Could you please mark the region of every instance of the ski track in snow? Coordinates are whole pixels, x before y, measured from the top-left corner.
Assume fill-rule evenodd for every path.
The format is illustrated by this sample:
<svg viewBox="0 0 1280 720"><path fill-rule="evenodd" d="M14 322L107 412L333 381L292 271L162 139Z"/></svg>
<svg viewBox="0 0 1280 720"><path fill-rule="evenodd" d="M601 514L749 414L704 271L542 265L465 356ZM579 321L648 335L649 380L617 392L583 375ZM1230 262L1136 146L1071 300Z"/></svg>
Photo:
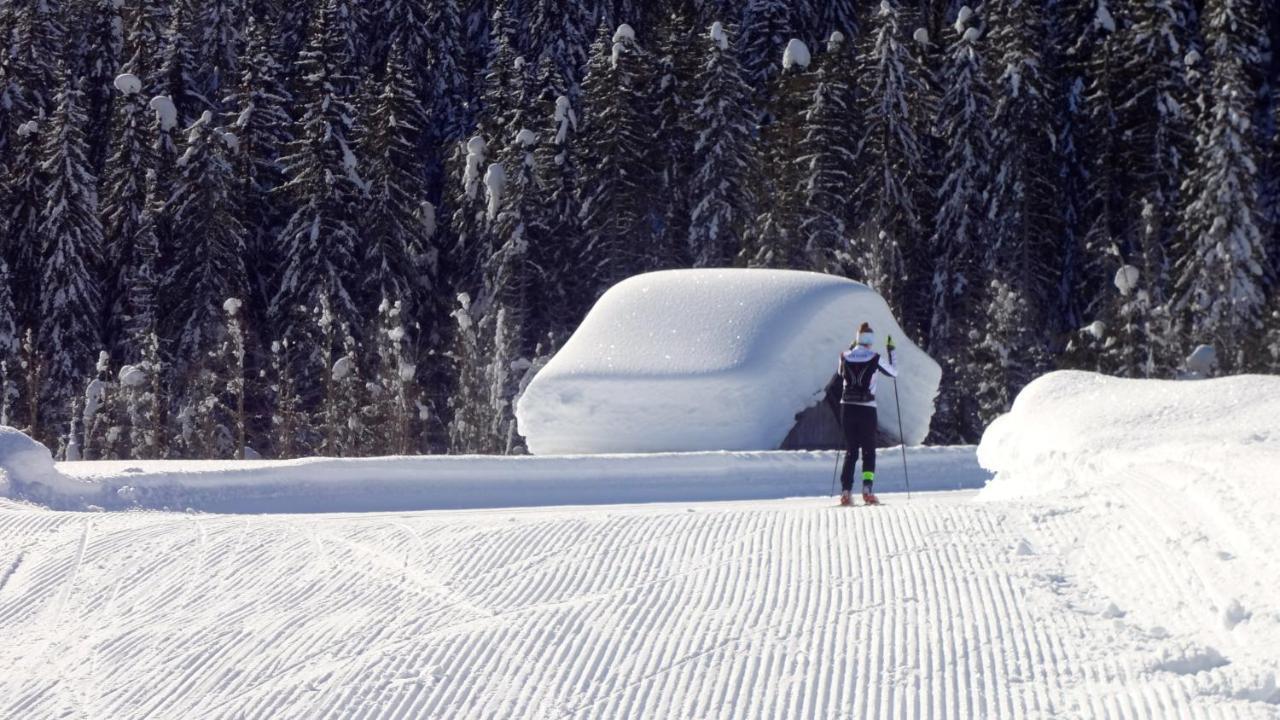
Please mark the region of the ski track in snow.
<svg viewBox="0 0 1280 720"><path fill-rule="evenodd" d="M1280 706L1233 695L1231 647L1201 648L1108 610L1104 590L1087 583L1087 570L1041 549L1079 542L1083 513L1033 504L973 503L971 492L889 495L884 507L840 509L821 499L689 504L307 516L200 515L150 512L92 514L55 512L0 500L0 684L0 718L635 718L1167 718L1280 717ZM1115 529L1121 552L1144 557L1132 579L1168 599L1169 612L1198 623L1211 610L1176 601L1211 594L1214 576L1185 561L1154 517L1151 523Z"/></svg>

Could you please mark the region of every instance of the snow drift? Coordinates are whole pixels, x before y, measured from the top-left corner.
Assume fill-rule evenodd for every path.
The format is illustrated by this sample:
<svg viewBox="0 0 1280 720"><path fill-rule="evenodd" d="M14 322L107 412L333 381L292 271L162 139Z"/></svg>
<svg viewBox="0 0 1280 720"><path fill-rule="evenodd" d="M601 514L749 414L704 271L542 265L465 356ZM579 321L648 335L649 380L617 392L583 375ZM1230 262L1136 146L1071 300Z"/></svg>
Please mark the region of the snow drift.
<svg viewBox="0 0 1280 720"><path fill-rule="evenodd" d="M821 400L823 388L836 370L838 353L847 347L861 321L871 323L881 343L891 334L898 346L903 433L908 444L920 444L927 435L941 373L939 366L904 335L882 297L863 284L824 274L778 270L707 269L662 271L635 276L616 285L602 296L564 347L534 379L516 404L518 427L534 454L773 449L779 447L800 412ZM892 382L881 378L880 430L894 438L899 437Z"/></svg>
<svg viewBox="0 0 1280 720"><path fill-rule="evenodd" d="M0 425L0 496L8 494L15 485L38 482L57 475L50 451L43 445L20 431L10 427Z"/></svg>
<svg viewBox="0 0 1280 720"><path fill-rule="evenodd" d="M1279 705L1280 643L1280 523L1280 376L1239 376L1197 381L1129 380L1073 371L1052 373L1034 381L1019 394L1010 412L989 425L978 451L979 462L996 475L979 496L986 501L1013 501L1027 508L1036 529L1033 552L1062 557L1069 573L1088 578L1099 588L1098 612L1153 638L1172 638L1182 649L1153 664L1149 670L1187 675L1187 686L1199 695L1225 694L1269 706Z"/></svg>
<svg viewBox="0 0 1280 720"><path fill-rule="evenodd" d="M1032 382L1018 395L1009 413L996 419L986 430L979 448L979 463L998 474L983 495L988 498L1022 497L1072 488L1086 489L1125 469L1174 463L1182 467L1178 475L1205 481L1205 486L1225 480L1240 481L1280 478L1280 377L1240 376L1194 381L1120 379L1078 371L1052 372Z"/></svg>

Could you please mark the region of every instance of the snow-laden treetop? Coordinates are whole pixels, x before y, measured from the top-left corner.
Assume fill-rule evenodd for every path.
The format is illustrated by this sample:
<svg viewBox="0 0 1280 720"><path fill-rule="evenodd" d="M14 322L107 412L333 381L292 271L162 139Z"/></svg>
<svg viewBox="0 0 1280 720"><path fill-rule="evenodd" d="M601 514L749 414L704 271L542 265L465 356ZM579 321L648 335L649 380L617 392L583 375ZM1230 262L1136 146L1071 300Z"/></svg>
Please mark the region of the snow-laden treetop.
<svg viewBox="0 0 1280 720"><path fill-rule="evenodd" d="M807 68L810 63L811 57L808 47L804 42L793 37L787 44L784 50L783 59L783 68L789 70L795 67L802 68Z"/></svg>
<svg viewBox="0 0 1280 720"><path fill-rule="evenodd" d="M908 443L920 443L926 437L941 373L938 365L904 336L882 298L865 285L844 278L808 272L747 269L699 269L647 273L622 281L602 296L567 343L532 382L517 404L518 428L535 454L770 449L778 447L794 424L796 415L820 400L825 385L836 371L839 353L848 347L860 322L870 322L879 339L876 351L891 334L899 348L903 426ZM899 435L892 380L880 383L880 428L892 437Z"/></svg>

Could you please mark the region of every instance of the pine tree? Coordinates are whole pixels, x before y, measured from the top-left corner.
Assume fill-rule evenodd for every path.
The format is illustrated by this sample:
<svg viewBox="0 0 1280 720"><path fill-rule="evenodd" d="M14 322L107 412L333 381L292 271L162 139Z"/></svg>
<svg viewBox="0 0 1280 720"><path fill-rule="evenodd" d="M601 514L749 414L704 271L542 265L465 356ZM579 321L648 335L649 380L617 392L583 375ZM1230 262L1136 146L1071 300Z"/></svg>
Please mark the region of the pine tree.
<svg viewBox="0 0 1280 720"><path fill-rule="evenodd" d="M994 279L986 288L983 317L990 318L984 335L976 339L985 350L976 361L976 369L990 388L983 393L981 416L985 422L1004 410L1024 384L1041 371L1049 342L1046 313L1054 286L1054 250L1052 242L1060 215L1056 214L1053 179L1052 126L1047 83L1041 71L1044 66L1040 51L1045 47L1045 24L1037 4L1024 0L996 0L988 4L990 25L989 44L994 49L992 94L994 103L991 122L994 165L989 212L991 237L981 261Z"/></svg>
<svg viewBox="0 0 1280 720"><path fill-rule="evenodd" d="M470 296L466 293L459 293L458 306L451 314L457 325L454 335L454 348L451 354L455 364L455 387L448 400L451 418L448 429L450 453L467 454L491 452L492 445L486 422L488 399L485 362L491 353L481 337Z"/></svg>
<svg viewBox="0 0 1280 720"><path fill-rule="evenodd" d="M437 152L448 144L464 139L472 126L470 90L466 60L465 32L457 0L438 0L431 5L430 25L434 30L429 71L433 89L424 104L432 119L430 133L425 139L426 145ZM429 188L434 191L443 179L428 173Z"/></svg>
<svg viewBox="0 0 1280 720"><path fill-rule="evenodd" d="M124 32L124 41L122 55L128 70L142 80L143 95L161 91L161 67L163 63L166 42L165 37L170 20L169 3L162 0L126 0L122 9Z"/></svg>
<svg viewBox="0 0 1280 720"><path fill-rule="evenodd" d="M855 56L851 43L842 32L834 31L828 40L827 49L815 62L816 77L809 105L803 117L802 136L798 161L804 176L803 184L805 215L800 225L800 236L806 240L803 253L807 267L822 272L843 274L851 259L848 241L848 223L851 217L848 190L853 182L861 117L857 106Z"/></svg>
<svg viewBox="0 0 1280 720"><path fill-rule="evenodd" d="M285 86L286 70L278 60L279 52L272 25L250 18L246 28L247 44L240 64L241 70L238 86L222 103L235 116L227 128L236 135L238 148L231 159L236 178L235 193L245 228L248 264L257 270L249 275L254 300L249 303L251 312L267 307L273 293L272 281L279 267L280 259L276 241L287 208L276 191L285 182L280 160L281 152L290 141L292 120L288 109L293 99Z"/></svg>
<svg viewBox="0 0 1280 720"><path fill-rule="evenodd" d="M654 140L658 153L659 208L661 229L659 242L660 252L669 255L674 265L688 265L690 241L688 234L692 204L689 185L693 171L693 151L696 138L691 120L699 91L696 78L704 40L690 32L691 20L684 12L670 12L660 27L656 57L658 77L653 100L657 122ZM752 94L748 87L747 98Z"/></svg>
<svg viewBox="0 0 1280 720"><path fill-rule="evenodd" d="M538 58L547 57L567 84L565 92L572 100L578 97L584 69L587 63L587 54L590 43L588 5L570 0L534 0L530 13L528 57Z"/></svg>
<svg viewBox="0 0 1280 720"><path fill-rule="evenodd" d="M753 88L765 89L780 72L779 58L788 40L799 35L791 23L791 4L783 0L748 0L743 10L741 23L742 33L740 57L745 79ZM762 107L769 107L769 102L761 102Z"/></svg>
<svg viewBox="0 0 1280 720"><path fill-rule="evenodd" d="M414 92L409 69L400 47L396 45L391 49L382 90L366 118L359 144L368 192L361 214L368 220L362 225L360 252L360 295L365 301L402 302L414 307L435 289L434 253L428 252L431 239L428 221L431 212L416 157L417 139L426 123L425 113Z"/></svg>
<svg viewBox="0 0 1280 720"><path fill-rule="evenodd" d="M374 395L371 399L372 413L370 426L379 429L372 438L376 453L388 455L405 455L417 452L420 446L416 432L422 405L416 379L418 370L411 347L400 304L385 300L379 305L376 352L378 360L372 384Z"/></svg>
<svg viewBox="0 0 1280 720"><path fill-rule="evenodd" d="M929 250L934 260L931 312L927 351L945 365L934 421L931 426L934 437L945 442L975 442L980 432L973 400L974 376L974 344L970 338L971 321L979 311L984 285L981 247L991 234L987 211L987 194L992 178L989 118L991 99L979 19L967 5L960 12L955 25L955 37L949 44L949 61L943 76L944 92L937 117L937 133L946 151L941 162L943 178L939 191L939 203Z"/></svg>
<svg viewBox="0 0 1280 720"><path fill-rule="evenodd" d="M19 398L19 333L11 290L12 285L8 265L0 255L0 425L10 426L16 424L17 410L16 404Z"/></svg>
<svg viewBox="0 0 1280 720"><path fill-rule="evenodd" d="M1189 201L1184 218L1185 240L1178 265L1178 305L1195 337L1215 346L1224 372L1237 372L1249 368L1241 343L1257 330L1264 302L1263 285L1267 260L1258 215L1257 151L1251 126L1251 107L1254 95L1247 82L1246 67L1257 60L1260 31L1251 15L1251 9L1236 0L1213 0L1206 9L1205 29L1210 65L1212 109L1197 125L1197 164L1182 188Z"/></svg>
<svg viewBox="0 0 1280 720"><path fill-rule="evenodd" d="M542 301L551 326L550 330L559 341L566 338L589 307L594 298L576 269L575 263L583 249L583 241L578 194L581 172L579 161L577 114L569 97L560 94L543 111L551 119L535 152L536 183L542 188L547 237L553 239L540 248L537 263L541 268L545 293Z"/></svg>
<svg viewBox="0 0 1280 720"><path fill-rule="evenodd" d="M599 292L626 277L665 265L669 258L654 257L650 245L654 232L651 214L657 174L649 148L654 133L649 96L652 85L652 58L637 45L631 27L623 25L610 37L603 27L592 48L592 54L584 84L584 103L589 122L584 124L582 135L581 215L586 241L584 261L591 267Z"/></svg>
<svg viewBox="0 0 1280 720"><path fill-rule="evenodd" d="M75 82L68 77L57 96L55 110L43 139L41 170L48 178L39 234L42 241L38 348L46 363L41 404L44 409L37 430L44 438L53 437L71 396L76 395L100 348L101 292L95 271L102 259L102 228L98 213L96 182L88 162L82 95Z"/></svg>
<svg viewBox="0 0 1280 720"><path fill-rule="evenodd" d="M170 202L174 237L178 244L162 285L166 309L165 336L176 341L175 355L179 377L191 372L199 372L205 358L215 354L225 339L224 301L228 298L243 298L248 283L245 265L245 230L239 219L233 188L233 172L228 159L229 145L234 147L235 137L213 125L213 114L207 111L187 129L187 142L183 155L179 158L174 192Z"/></svg>
<svg viewBox="0 0 1280 720"><path fill-rule="evenodd" d="M0 200L2 204L0 247L9 269L16 323L23 328L34 327L39 317L39 283L42 261L41 216L45 205L46 178L40 162L41 135L49 132L48 121L43 126L35 120L26 120L14 132L12 162L6 166L8 174L0 183Z"/></svg>
<svg viewBox="0 0 1280 720"><path fill-rule="evenodd" d="M694 165L689 192L693 204L688 235L689 251L695 266L704 267L724 266L737 254L742 244L741 235L752 206L748 184L751 176L753 122L749 104L750 88L743 80L736 53L723 26L715 22L704 42L701 64L695 81L699 96L694 104L693 128L696 138L694 149Z"/></svg>
<svg viewBox="0 0 1280 720"><path fill-rule="evenodd" d="M147 174L152 162L148 133L145 98L141 93L141 80L127 71L116 79L115 86L120 96L117 103L112 150L105 168L101 204L102 224L104 232L104 258L103 307L107 311L105 340L118 359L123 358L138 339L124 334L123 326L129 314L128 303L129 274L134 271L139 236L144 230L143 219L147 202Z"/></svg>
<svg viewBox="0 0 1280 720"><path fill-rule="evenodd" d="M197 3L193 0L179 0L173 10L164 37L164 43L157 76L158 85L155 90L169 97L176 110L175 124L185 125L211 106L209 100L202 92L203 88L198 75L201 64L197 50L193 46L193 39L199 31Z"/></svg>
<svg viewBox="0 0 1280 720"><path fill-rule="evenodd" d="M201 0L197 14L199 31L198 68L195 72L196 79L201 95L215 105L233 88L240 75L238 64L241 41L239 18L247 13L243 0Z"/></svg>
<svg viewBox="0 0 1280 720"><path fill-rule="evenodd" d="M76 24L79 28L77 36L83 39L77 43L76 74L85 97L83 105L88 124L85 129L91 166L96 175L101 173L107 153L110 130L113 118L111 110L115 93L112 84L122 64L123 38L120 4L117 0L92 0L81 7L81 16Z"/></svg>
<svg viewBox="0 0 1280 720"><path fill-rule="evenodd" d="M322 296L329 298L340 321L356 328L359 324L355 205L364 188L348 138L352 135L355 113L346 93L354 80L342 70L352 64L340 23L342 11L337 0L326 0L315 26L311 41L299 60L304 67L302 98L305 109L283 160L289 181L282 188L296 208L277 240L284 248L284 273L272 304L279 322L287 323L293 307L315 305Z"/></svg>
<svg viewBox="0 0 1280 720"><path fill-rule="evenodd" d="M793 37L781 52L781 73L768 85L757 145L759 149L758 172L754 184L757 188L757 215L753 226L745 236L742 257L749 266L791 269L809 269L810 260L806 255L808 240L802 227L804 222L807 172L802 160L806 115L810 105L816 76L810 69L810 54L806 45Z"/></svg>
<svg viewBox="0 0 1280 720"><path fill-rule="evenodd" d="M918 120L910 113L928 110L911 105L910 97L923 95L921 67L905 46L908 40L902 10L894 0L884 0L870 22L867 40L859 59L865 133L859 146L854 191L856 200L855 261L862 278L881 294L908 328L921 323L907 292L908 259L923 246L923 230L916 201L920 191L916 184L923 175L925 167Z"/></svg>

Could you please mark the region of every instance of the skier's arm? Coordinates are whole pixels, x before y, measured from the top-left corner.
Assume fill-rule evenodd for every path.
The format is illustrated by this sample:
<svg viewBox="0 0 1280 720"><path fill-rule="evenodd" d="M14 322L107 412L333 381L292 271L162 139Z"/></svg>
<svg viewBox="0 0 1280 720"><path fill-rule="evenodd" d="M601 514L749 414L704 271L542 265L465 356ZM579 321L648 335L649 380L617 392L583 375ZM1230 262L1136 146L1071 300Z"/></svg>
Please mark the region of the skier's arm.
<svg viewBox="0 0 1280 720"><path fill-rule="evenodd" d="M885 355L879 355L878 370L884 374L894 378L898 377L896 365L896 348L893 343L891 335L887 339L886 347L887 351Z"/></svg>

